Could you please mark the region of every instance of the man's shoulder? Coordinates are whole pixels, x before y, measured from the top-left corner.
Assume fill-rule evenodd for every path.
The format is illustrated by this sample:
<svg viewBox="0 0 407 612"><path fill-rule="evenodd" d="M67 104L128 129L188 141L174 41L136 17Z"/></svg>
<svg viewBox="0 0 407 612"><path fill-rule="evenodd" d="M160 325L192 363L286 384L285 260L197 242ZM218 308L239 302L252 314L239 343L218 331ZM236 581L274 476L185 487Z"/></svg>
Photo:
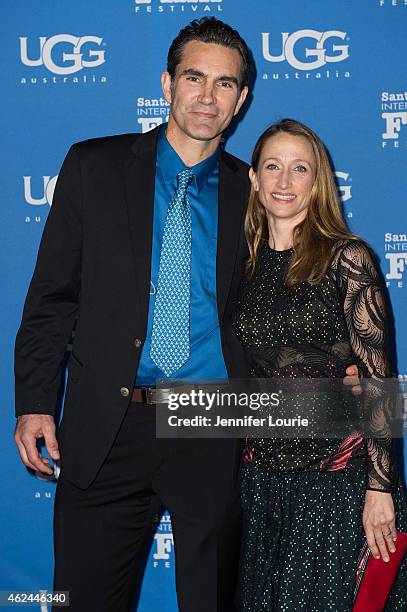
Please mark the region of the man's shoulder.
<svg viewBox="0 0 407 612"><path fill-rule="evenodd" d="M223 149L222 154L223 161L229 166L230 170L231 169L235 172L244 180L248 182L249 180L248 172L249 168L249 164L248 164L239 158L224 150Z"/></svg>
<svg viewBox="0 0 407 612"><path fill-rule="evenodd" d="M224 150L223 149L223 154L227 160L228 159L230 163L236 165L236 167L245 171L249 170L249 164L248 164L239 158L228 152Z"/></svg>
<svg viewBox="0 0 407 612"><path fill-rule="evenodd" d="M116 154L114 155L127 154L131 148L141 136L141 134L129 133L124 134L100 137L89 139L75 143L73 146L80 154L91 155Z"/></svg>

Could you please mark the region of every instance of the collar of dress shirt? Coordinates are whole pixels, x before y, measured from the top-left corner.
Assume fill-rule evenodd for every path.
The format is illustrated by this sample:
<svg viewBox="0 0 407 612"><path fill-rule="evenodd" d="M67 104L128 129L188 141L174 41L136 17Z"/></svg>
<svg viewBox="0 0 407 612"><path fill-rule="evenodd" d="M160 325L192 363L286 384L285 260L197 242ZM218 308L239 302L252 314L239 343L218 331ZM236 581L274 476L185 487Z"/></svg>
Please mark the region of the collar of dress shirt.
<svg viewBox="0 0 407 612"><path fill-rule="evenodd" d="M167 124L163 124L160 129L158 136L157 147L157 167L160 169L162 177L165 182L170 182L174 181L179 172L186 168L184 163L168 141L165 133ZM195 182L198 193L201 191L216 168L218 162L219 148L217 148L215 152L209 157L201 162L191 167L195 180Z"/></svg>

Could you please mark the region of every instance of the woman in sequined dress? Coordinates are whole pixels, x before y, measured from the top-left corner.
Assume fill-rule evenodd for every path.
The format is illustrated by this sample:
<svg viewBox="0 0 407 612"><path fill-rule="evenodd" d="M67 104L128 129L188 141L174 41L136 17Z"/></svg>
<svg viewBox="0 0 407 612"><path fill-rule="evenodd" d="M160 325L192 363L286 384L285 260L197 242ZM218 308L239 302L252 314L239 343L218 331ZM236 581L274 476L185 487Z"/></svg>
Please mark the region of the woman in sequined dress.
<svg viewBox="0 0 407 612"><path fill-rule="evenodd" d="M234 320L235 330L247 354L252 376L259 378L308 379L342 379L348 365L356 362L368 382L360 402L364 421L363 432L354 430L341 438L326 437L247 438L242 473L242 494L244 529L239 596L241 612L348 612L352 610L358 556L366 537L371 553L385 562L397 546L396 530L407 531L406 494L399 481L392 455L390 403L384 389L384 378L390 376L386 307L379 273L370 248L348 230L341 214L336 187L326 151L319 138L307 127L293 120L285 120L267 129L254 148L250 174L252 188L246 221L246 233L250 254L239 303ZM394 612L407 612L407 569L404 561L385 609ZM311 420L322 416L316 395L306 409ZM346 399L324 406L330 413L346 411Z"/></svg>

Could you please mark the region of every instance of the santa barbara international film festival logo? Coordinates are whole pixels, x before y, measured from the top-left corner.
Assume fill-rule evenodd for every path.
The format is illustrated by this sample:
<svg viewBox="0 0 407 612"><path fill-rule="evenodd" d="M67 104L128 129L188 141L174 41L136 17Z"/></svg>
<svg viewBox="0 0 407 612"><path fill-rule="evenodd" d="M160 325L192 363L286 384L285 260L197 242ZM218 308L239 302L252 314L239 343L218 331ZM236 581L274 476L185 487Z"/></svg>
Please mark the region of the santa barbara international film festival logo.
<svg viewBox="0 0 407 612"><path fill-rule="evenodd" d="M98 84L107 82L107 76L101 74L97 69L105 63L105 52L103 38L94 35L76 36L69 34L58 34L48 38L44 36L29 38L25 36L20 37L20 57L22 64L30 70L26 75L20 76L20 85L77 84Z"/></svg>
<svg viewBox="0 0 407 612"><path fill-rule="evenodd" d="M161 13L161 14L179 12L183 12L191 14L199 14L204 13L207 15L217 13L221 13L223 10L223 0L134 0L134 10L135 14Z"/></svg>
<svg viewBox="0 0 407 612"><path fill-rule="evenodd" d="M407 90L404 91L394 92L385 91L381 92L381 116L384 121L384 130L382 133L382 148L398 148L407 146Z"/></svg>
<svg viewBox="0 0 407 612"><path fill-rule="evenodd" d="M173 558L173 551L174 543L171 520L169 513L164 513L157 524L157 522L153 525L156 530L152 547L152 561L153 567L163 567L168 570L171 566L171 562Z"/></svg>
<svg viewBox="0 0 407 612"><path fill-rule="evenodd" d="M141 129L139 130L143 133L146 133L164 122L168 122L169 109L170 105L162 96L158 98L150 98L138 97L137 100L136 107L137 121Z"/></svg>
<svg viewBox="0 0 407 612"><path fill-rule="evenodd" d="M265 61L275 65L273 72L264 71L262 75L263 80L314 79L328 79L351 78L351 72L339 69L336 65L349 59L349 38L346 32L335 30L331 30L323 32L311 29L303 29L291 33L283 31L280 35L268 32L261 33L263 57ZM281 64L282 70L277 70Z"/></svg>
<svg viewBox="0 0 407 612"><path fill-rule="evenodd" d="M384 7L400 7L402 6L407 8L407 0L377 0L375 1L379 3L379 6Z"/></svg>
<svg viewBox="0 0 407 612"><path fill-rule="evenodd" d="M385 276L387 286L390 287L403 288L403 278L404 272L407 267L407 233L395 234L387 231L384 236L384 244L386 268L387 268Z"/></svg>

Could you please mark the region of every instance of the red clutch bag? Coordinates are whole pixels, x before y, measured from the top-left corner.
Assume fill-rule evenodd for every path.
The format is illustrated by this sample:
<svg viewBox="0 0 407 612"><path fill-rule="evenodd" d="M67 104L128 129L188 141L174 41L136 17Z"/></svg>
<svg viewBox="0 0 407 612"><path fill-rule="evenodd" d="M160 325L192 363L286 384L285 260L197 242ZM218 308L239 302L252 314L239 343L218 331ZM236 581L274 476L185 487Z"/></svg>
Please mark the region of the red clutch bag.
<svg viewBox="0 0 407 612"><path fill-rule="evenodd" d="M366 543L361 552L358 562L354 600L353 612L383 612L388 598L407 550L407 533L401 532L397 532L397 539L395 543L396 549L395 553L389 553L390 558L390 562L384 562L382 558L376 559L372 556Z"/></svg>

